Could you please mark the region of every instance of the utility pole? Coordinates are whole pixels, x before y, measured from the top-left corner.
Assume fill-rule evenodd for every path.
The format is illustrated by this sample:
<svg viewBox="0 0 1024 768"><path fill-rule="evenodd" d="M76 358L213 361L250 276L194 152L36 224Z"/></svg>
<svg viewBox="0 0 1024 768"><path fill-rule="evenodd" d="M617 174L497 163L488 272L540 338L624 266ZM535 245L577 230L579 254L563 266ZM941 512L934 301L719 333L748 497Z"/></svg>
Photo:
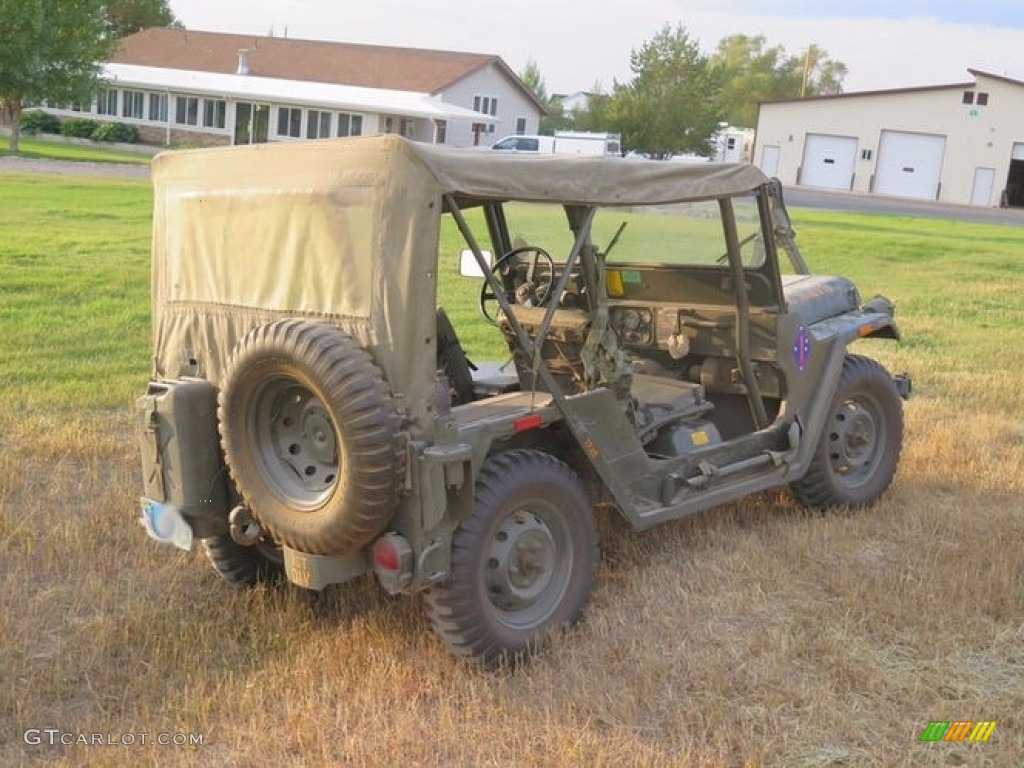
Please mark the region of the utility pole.
<svg viewBox="0 0 1024 768"><path fill-rule="evenodd" d="M803 73L800 96L801 98L805 98L810 77L812 52L815 46L812 43L808 48L805 54L804 66Z"/></svg>

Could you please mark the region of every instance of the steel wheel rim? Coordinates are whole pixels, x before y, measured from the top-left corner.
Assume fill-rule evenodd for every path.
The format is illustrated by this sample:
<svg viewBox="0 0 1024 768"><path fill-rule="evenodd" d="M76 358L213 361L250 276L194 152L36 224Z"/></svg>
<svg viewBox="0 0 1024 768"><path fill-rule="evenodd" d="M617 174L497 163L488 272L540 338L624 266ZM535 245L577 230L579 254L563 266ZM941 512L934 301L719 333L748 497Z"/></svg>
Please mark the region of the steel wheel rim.
<svg viewBox="0 0 1024 768"><path fill-rule="evenodd" d="M330 414L323 402L307 387L289 376L277 376L265 381L255 393L249 419L252 454L270 488L290 506L307 510L316 508L329 498L336 486L341 462L339 438Z"/></svg>
<svg viewBox="0 0 1024 768"><path fill-rule="evenodd" d="M485 563L485 587L488 599L498 620L508 628L528 630L543 624L556 610L568 589L573 563L568 527L559 509L542 500L532 500L516 507L502 519L491 535Z"/></svg>
<svg viewBox="0 0 1024 768"><path fill-rule="evenodd" d="M828 444L830 465L837 480L848 488L856 487L868 481L880 465L885 448L884 418L879 403L873 397L859 396L844 400L832 417Z"/></svg>

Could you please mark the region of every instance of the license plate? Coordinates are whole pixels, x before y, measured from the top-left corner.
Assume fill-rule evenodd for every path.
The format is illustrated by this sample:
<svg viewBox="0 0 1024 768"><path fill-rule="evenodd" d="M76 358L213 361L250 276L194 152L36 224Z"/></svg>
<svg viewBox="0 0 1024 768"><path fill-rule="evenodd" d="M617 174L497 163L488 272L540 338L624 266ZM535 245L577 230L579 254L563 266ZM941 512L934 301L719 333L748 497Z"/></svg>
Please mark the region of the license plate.
<svg viewBox="0 0 1024 768"><path fill-rule="evenodd" d="M159 542L173 545L186 551L191 551L193 540L193 531L178 509L171 505L142 497L140 521L150 537Z"/></svg>

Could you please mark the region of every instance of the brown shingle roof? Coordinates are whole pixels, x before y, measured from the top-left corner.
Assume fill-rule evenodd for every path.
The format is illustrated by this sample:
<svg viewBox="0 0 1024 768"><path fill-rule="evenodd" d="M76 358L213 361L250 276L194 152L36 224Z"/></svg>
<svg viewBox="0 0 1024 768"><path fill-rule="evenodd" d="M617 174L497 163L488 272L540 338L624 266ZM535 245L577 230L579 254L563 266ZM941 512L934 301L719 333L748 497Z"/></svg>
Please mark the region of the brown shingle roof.
<svg viewBox="0 0 1024 768"><path fill-rule="evenodd" d="M249 50L249 75L419 92L433 94L492 63L507 76L518 79L499 57L492 55L244 35L164 28L150 28L123 39L112 61L118 63L174 69L233 74L237 72L240 48Z"/></svg>

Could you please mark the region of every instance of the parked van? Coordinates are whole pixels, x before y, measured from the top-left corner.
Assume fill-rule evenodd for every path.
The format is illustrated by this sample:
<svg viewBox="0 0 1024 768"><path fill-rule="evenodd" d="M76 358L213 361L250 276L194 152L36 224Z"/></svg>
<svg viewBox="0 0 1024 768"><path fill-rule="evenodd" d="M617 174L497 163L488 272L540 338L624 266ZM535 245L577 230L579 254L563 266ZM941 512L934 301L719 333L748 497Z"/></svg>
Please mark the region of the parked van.
<svg viewBox="0 0 1024 768"><path fill-rule="evenodd" d="M594 156L621 156L621 139L619 134L590 132L556 131L554 136L530 135L516 135L503 138L492 146L491 150L555 154L570 154Z"/></svg>

